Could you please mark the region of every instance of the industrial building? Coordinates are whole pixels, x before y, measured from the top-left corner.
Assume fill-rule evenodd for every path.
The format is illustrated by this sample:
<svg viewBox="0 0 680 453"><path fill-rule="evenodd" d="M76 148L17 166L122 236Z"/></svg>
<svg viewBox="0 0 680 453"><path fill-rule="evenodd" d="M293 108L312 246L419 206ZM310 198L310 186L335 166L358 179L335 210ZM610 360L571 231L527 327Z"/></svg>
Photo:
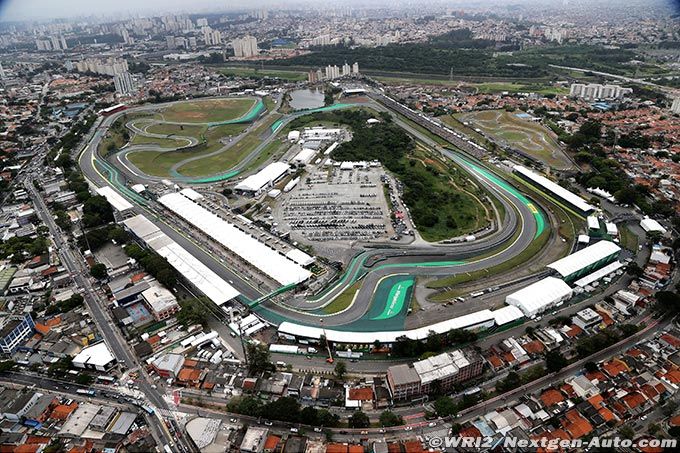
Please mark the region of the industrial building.
<svg viewBox="0 0 680 453"><path fill-rule="evenodd" d="M387 382L394 400L407 400L416 397L429 394L435 387L440 391L445 392L451 389L455 385L481 375L484 361L481 355L472 349L464 349L444 353L410 364L402 364L389 367L387 373Z"/></svg>
<svg viewBox="0 0 680 453"><path fill-rule="evenodd" d="M288 164L281 162L274 162L261 169L259 172L248 177L236 185L234 189L239 192L257 196L267 189L271 187L278 181L286 175L291 168Z"/></svg>
<svg viewBox="0 0 680 453"><path fill-rule="evenodd" d="M614 261L618 256L621 250L619 246L612 242L608 241L600 241L572 254L546 266L556 271L565 281L570 282L592 273L597 270Z"/></svg>
<svg viewBox="0 0 680 453"><path fill-rule="evenodd" d="M581 215L586 216L595 211L596 207L589 204L582 198L557 184L549 179L530 170L520 165L515 165L513 170L517 175L529 183L546 191L550 195L574 210Z"/></svg>
<svg viewBox="0 0 680 453"><path fill-rule="evenodd" d="M167 260L169 264L183 276L192 286L205 295L217 305L222 305L237 297L240 293L228 283L164 233L154 224L141 214L125 220L123 223L128 230L148 247Z"/></svg>
<svg viewBox="0 0 680 453"><path fill-rule="evenodd" d="M532 318L548 309L557 305L571 298L573 293L570 287L563 281L554 277L547 277L507 296L505 302L520 309L526 317Z"/></svg>
<svg viewBox="0 0 680 453"><path fill-rule="evenodd" d="M312 274L297 263L245 232L213 213L178 193L170 193L159 198L159 202L171 211L216 241L248 263L282 285L298 284L310 278Z"/></svg>

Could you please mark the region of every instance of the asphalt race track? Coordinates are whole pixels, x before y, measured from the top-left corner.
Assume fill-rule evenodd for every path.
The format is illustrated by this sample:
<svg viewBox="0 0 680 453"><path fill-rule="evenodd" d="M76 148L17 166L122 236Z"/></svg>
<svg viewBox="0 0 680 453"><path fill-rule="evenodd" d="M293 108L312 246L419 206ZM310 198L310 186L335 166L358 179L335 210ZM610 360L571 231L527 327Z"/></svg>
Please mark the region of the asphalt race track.
<svg viewBox="0 0 680 453"><path fill-rule="evenodd" d="M324 326L340 330L379 331L402 329L408 304L398 299L407 300L414 287L414 276L446 276L489 268L504 262L521 253L547 228L547 218L536 204L471 155L442 148L442 155L464 169L482 186L503 205L505 214L501 226L489 235L469 243L373 248L363 250L348 264L343 274L318 296L290 295L285 303L269 301L253 305L252 309L261 317L277 325L285 320L319 327L321 318ZM91 138L79 160L82 171L89 182L98 187L109 185L133 203L135 212L146 215L150 220L212 270L228 281L249 301L255 301L265 295L235 272L227 268L215 257L206 252L193 240L166 223L156 208L127 188L128 183L145 183L162 179L144 175L120 161L117 153L105 159L97 154L97 148L107 129L124 113L154 111L170 104L157 104L133 108L107 117L97 122ZM276 131L296 117L310 113L306 111L287 115L272 125L270 135L236 167L203 181L217 181L237 174L265 148L276 136ZM352 304L341 312L328 314L322 309L360 278L363 282ZM441 149L432 139L396 117L398 123L413 136L437 149ZM360 104L382 111L388 110L381 104L371 100ZM186 184L198 183L179 177L176 182ZM357 104L338 104L332 108L343 108ZM265 121L266 114L255 121Z"/></svg>

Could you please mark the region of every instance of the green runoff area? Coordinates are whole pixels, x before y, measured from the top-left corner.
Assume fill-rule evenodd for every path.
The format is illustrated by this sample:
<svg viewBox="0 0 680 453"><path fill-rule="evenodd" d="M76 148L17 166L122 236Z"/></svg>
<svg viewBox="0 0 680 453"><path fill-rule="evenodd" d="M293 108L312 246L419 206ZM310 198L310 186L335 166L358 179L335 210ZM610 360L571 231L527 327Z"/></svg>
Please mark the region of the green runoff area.
<svg viewBox="0 0 680 453"><path fill-rule="evenodd" d="M548 129L540 124L521 117L525 113L520 111L510 112L503 110L487 110L455 114L455 119L469 124L471 128L478 128L486 134L498 140L522 151L545 163L549 167L560 169L567 169L572 167L572 163L568 158ZM449 124L456 120L446 119L443 120Z"/></svg>

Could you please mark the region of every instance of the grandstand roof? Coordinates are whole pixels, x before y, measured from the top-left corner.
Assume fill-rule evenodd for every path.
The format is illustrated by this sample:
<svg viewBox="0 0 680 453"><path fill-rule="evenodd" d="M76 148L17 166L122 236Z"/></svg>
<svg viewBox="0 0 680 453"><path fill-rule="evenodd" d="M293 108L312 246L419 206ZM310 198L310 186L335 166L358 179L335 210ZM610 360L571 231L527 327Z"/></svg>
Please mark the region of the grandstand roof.
<svg viewBox="0 0 680 453"><path fill-rule="evenodd" d="M121 212L134 208L132 207L134 206L109 186L105 186L96 189L97 193L102 196L104 196L111 206L118 211Z"/></svg>
<svg viewBox="0 0 680 453"><path fill-rule="evenodd" d="M584 199L547 178L530 170L525 167L519 165L515 165L513 170L529 179L543 188L565 200L583 212L587 212L596 211L595 207L587 203Z"/></svg>
<svg viewBox="0 0 680 453"><path fill-rule="evenodd" d="M619 246L612 242L608 241L600 241L546 266L555 270L564 277L569 276L613 254L617 253L621 250Z"/></svg>
<svg viewBox="0 0 680 453"><path fill-rule="evenodd" d="M218 216L181 195L177 193L169 193L158 200L166 207L221 244L282 285L295 284L306 281L312 274L298 264L267 245Z"/></svg>

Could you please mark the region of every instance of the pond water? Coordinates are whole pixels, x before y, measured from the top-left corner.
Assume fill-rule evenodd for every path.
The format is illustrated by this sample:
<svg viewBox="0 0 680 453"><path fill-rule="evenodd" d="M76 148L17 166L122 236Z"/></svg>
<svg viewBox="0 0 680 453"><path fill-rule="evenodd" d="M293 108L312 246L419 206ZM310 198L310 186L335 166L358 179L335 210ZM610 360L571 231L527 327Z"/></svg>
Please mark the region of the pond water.
<svg viewBox="0 0 680 453"><path fill-rule="evenodd" d="M290 93L290 106L296 110L318 108L324 106L324 94L323 90L317 89L303 89L299 90L295 90Z"/></svg>

